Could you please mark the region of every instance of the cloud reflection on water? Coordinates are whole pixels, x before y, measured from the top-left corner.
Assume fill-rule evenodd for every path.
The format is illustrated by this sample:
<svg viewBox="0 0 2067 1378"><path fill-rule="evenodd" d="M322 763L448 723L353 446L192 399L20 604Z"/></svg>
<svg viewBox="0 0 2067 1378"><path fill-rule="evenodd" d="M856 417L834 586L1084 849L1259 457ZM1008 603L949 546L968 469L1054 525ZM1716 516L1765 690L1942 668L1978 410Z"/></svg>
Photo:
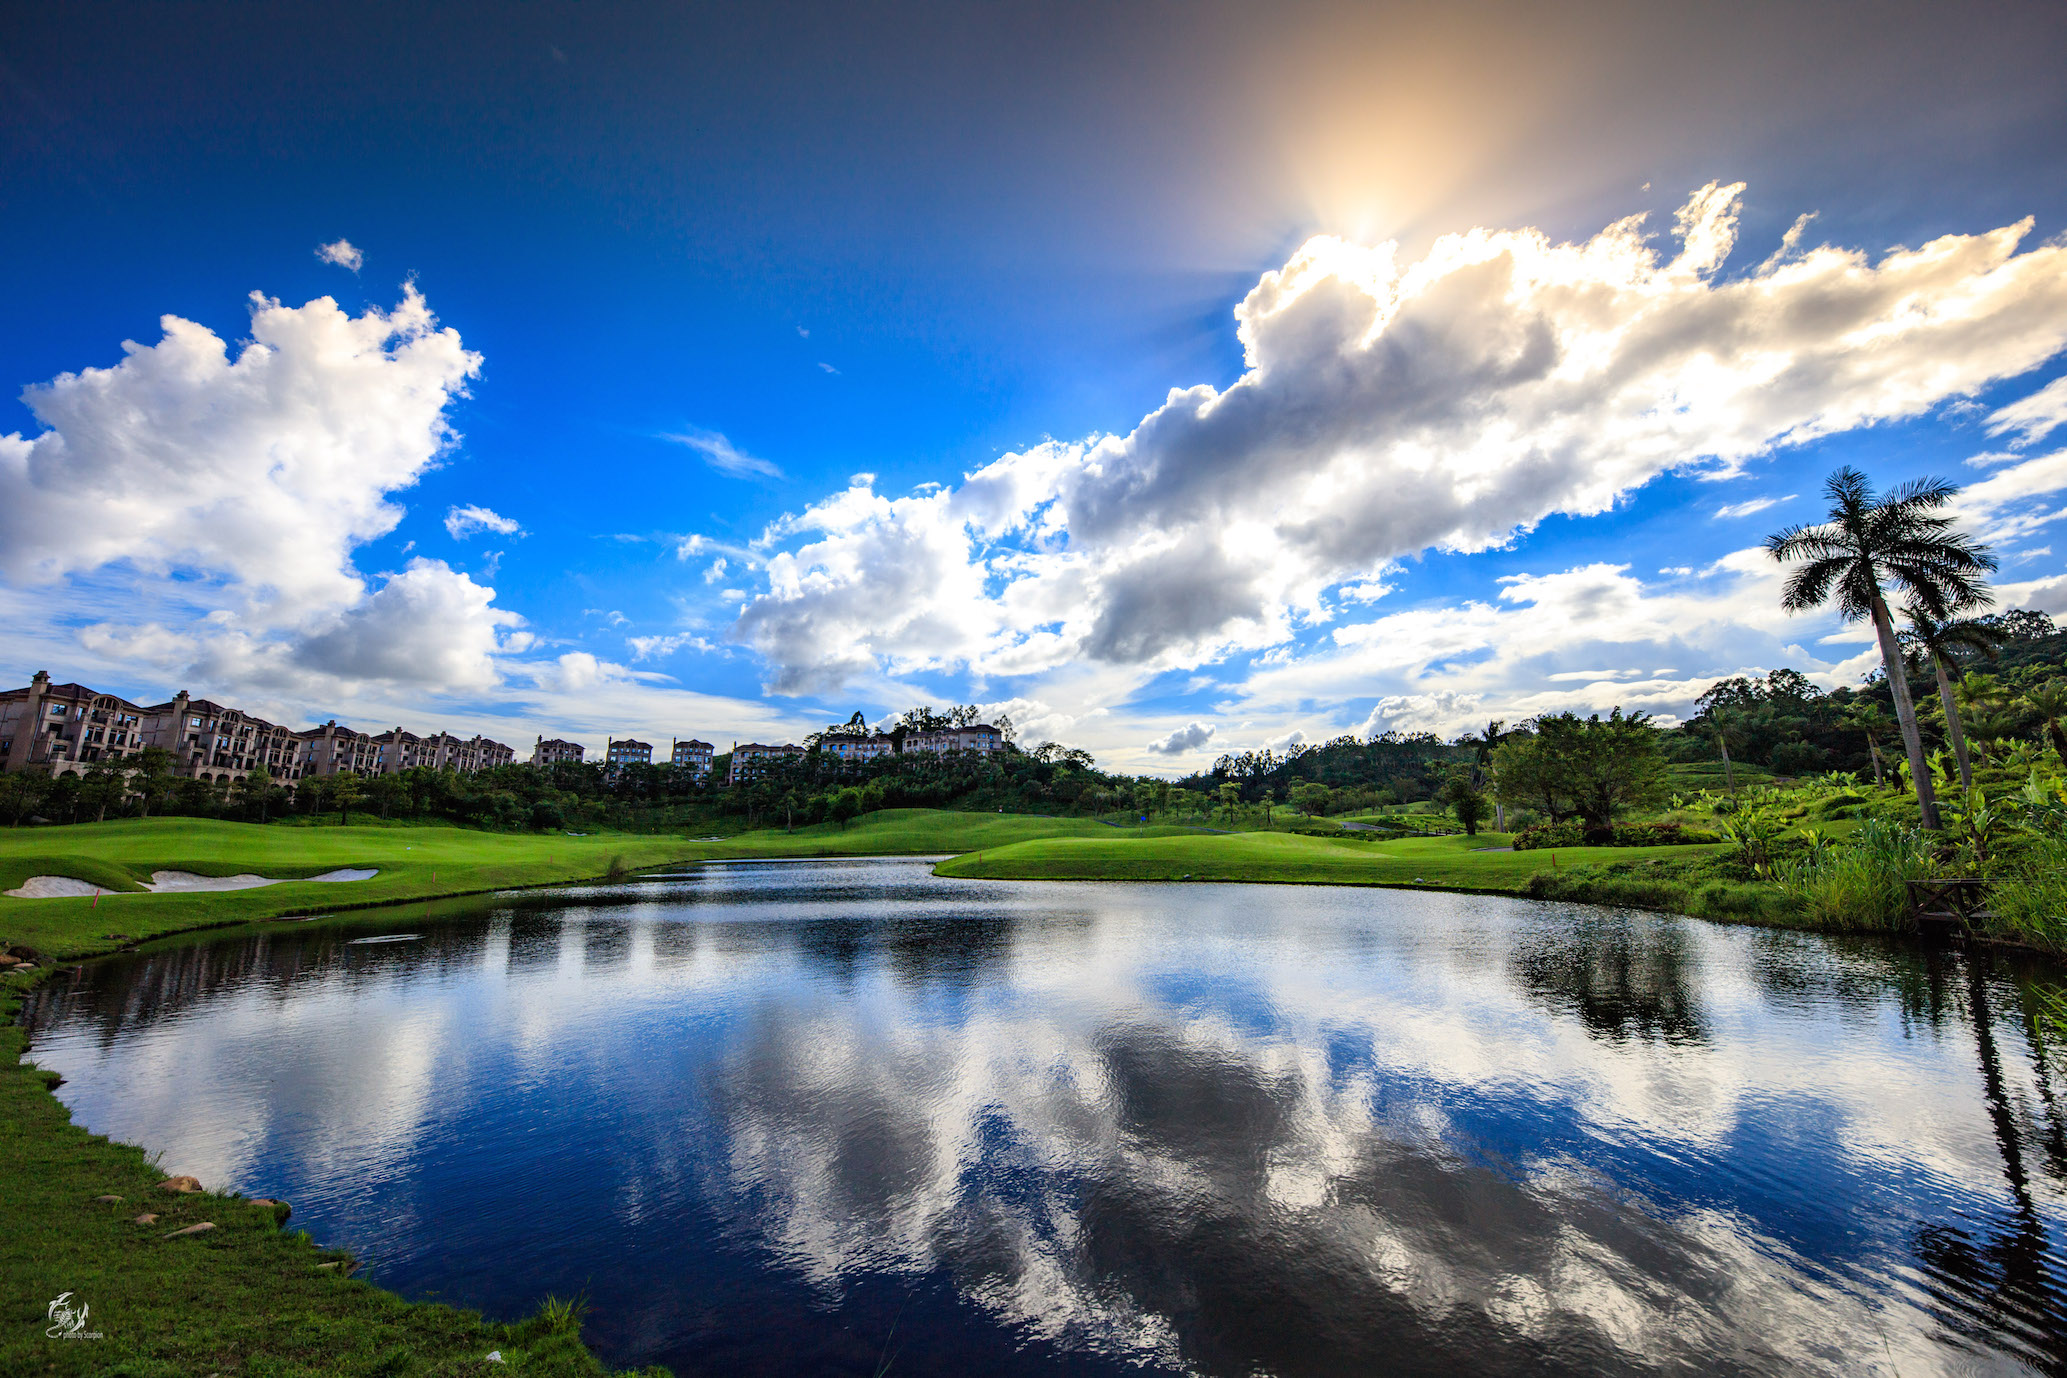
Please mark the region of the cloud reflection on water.
<svg viewBox="0 0 2067 1378"><path fill-rule="evenodd" d="M729 1323L701 1300L720 1251L744 1251L804 1289L800 1338L875 1278L936 1283L1050 1353L1099 1354L1209 1372L1799 1370L1972 1371L2059 1346L2043 1287L2025 1333L1983 1316L1979 1349L1946 1343L1944 1291L1990 1287L1989 1265L2051 1275L2060 1218L2058 1161L2036 1153L2024 1187L2010 1190L1959 982L1868 945L1471 897L1256 887L1017 886L935 880L907 862L726 868L585 897L523 897L431 928L421 944L344 948L341 935L292 932L108 966L37 1011L36 1052L92 1127L164 1149L167 1164L254 1192L294 1185L298 1216L379 1239L394 1275L487 1305L498 1299L461 1248L555 1251L561 1291L601 1276L597 1330L618 1360L692 1361ZM2004 1114L2036 1141L2047 1114L2026 1058L2002 1057ZM2017 1209L2041 1224L2034 1244L1986 1222ZM2032 1257L1976 1262L2006 1237Z"/></svg>

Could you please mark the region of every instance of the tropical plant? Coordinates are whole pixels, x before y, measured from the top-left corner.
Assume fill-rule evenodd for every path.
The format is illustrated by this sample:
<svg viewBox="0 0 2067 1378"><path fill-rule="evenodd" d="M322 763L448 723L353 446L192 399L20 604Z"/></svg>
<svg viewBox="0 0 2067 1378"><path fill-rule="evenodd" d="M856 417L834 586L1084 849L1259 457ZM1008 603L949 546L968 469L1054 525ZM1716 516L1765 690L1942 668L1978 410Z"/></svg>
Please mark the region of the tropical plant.
<svg viewBox="0 0 2067 1378"><path fill-rule="evenodd" d="M1953 827L1947 831L1959 849L1960 857L1973 872L1986 872L1998 857L2004 839L2012 826L2009 816L2002 807L1990 801L1983 790L1978 787L1963 792L1953 810Z"/></svg>
<svg viewBox="0 0 2067 1378"><path fill-rule="evenodd" d="M1970 755L1960 709L1978 706L1963 695L1957 694L1949 671L1958 668L1956 653L1961 650L1985 653L2000 645L2004 636L1990 625L1968 618L1934 616L1929 609L1912 601L1903 611L1910 624L1908 640L1931 665L1946 720L1947 737L1957 761L1961 790L1972 790L1973 784ZM1976 677L1969 671L1964 678L1971 681Z"/></svg>
<svg viewBox="0 0 2067 1378"><path fill-rule="evenodd" d="M1987 595L1982 576L1998 567L1994 558L1969 537L1952 529L1952 519L1940 512L1959 491L1956 485L1937 479L1918 479L1880 495L1864 474L1848 466L1836 471L1825 484L1830 518L1821 525L1789 527L1767 538L1768 555L1782 564L1801 562L1787 581L1781 604L1790 612L1810 611L1831 603L1846 621L1870 620L1875 630L1916 788L1923 825L1934 832L1940 824L1895 627L1883 591L1890 584L1902 590L1912 604L1939 618L1985 603Z"/></svg>
<svg viewBox="0 0 2067 1378"><path fill-rule="evenodd" d="M1740 809L1723 821L1723 831L1726 837L1738 846L1740 858L1760 878L1772 878L1777 844L1784 828L1768 806Z"/></svg>
<svg viewBox="0 0 2067 1378"><path fill-rule="evenodd" d="M2054 680L2027 690L2024 696L2025 704L2041 717L2044 730L2063 764L2067 764L2067 731L2063 731L2062 723L2067 717L2067 682Z"/></svg>

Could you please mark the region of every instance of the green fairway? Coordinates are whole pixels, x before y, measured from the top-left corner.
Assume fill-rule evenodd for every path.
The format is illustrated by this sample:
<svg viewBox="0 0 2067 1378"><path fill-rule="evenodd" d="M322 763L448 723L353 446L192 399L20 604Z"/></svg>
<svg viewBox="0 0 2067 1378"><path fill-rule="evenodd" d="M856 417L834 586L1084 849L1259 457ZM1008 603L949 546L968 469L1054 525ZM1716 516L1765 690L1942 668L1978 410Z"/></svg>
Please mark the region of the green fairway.
<svg viewBox="0 0 2067 1378"><path fill-rule="evenodd" d="M1060 838L1024 841L955 857L935 868L943 876L1004 879L1171 880L1409 885L1488 891L1521 891L1535 872L1583 862L1592 865L1659 860L1716 851L1714 846L1572 849L1568 852L1487 850L1506 845L1508 838L1495 834L1376 841L1281 834L1243 833L1226 835Z"/></svg>
<svg viewBox="0 0 2067 1378"><path fill-rule="evenodd" d="M176 818L0 831L0 891L14 889L34 875L70 877L105 887L110 893L91 898L0 899L0 939L63 958L90 955L185 929L449 895L587 879L674 862L729 858L952 853L1043 838L1191 835L1181 827L1116 829L1093 820L896 808L871 814L849 824L765 829L715 841L637 834L503 834L434 826L287 827ZM377 869L374 879L342 883L288 883L238 892L150 894L139 888L159 868L219 876L247 872L274 877L311 876L346 867Z"/></svg>

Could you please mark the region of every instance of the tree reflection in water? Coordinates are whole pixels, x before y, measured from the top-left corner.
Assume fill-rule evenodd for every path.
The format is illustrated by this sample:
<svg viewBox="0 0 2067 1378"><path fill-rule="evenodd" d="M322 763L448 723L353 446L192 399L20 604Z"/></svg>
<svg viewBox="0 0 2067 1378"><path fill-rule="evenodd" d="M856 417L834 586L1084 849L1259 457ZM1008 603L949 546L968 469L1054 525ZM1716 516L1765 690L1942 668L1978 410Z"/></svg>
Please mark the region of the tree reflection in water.
<svg viewBox="0 0 2067 1378"><path fill-rule="evenodd" d="M1966 1224L1933 1221L1918 1228L1912 1245L1926 1276L1924 1288L1942 1325L1975 1343L2013 1348L2047 1373L2067 1373L2067 1299L2053 1237L2035 1204L2025 1151L2030 1112L2014 1103L2000 1055L1991 991L1996 973L1984 954L1932 951L1927 959L1933 990L1944 994L1954 981L1963 986L1982 1085L2009 1200L2004 1210L1988 1215L1975 1213ZM2041 1043L2031 1039L2036 1088L2046 1112L2042 1140L2050 1150L2040 1161L2058 1182L2061 1128L2052 1097Z"/></svg>
<svg viewBox="0 0 2067 1378"><path fill-rule="evenodd" d="M1517 943L1509 964L1518 987L1526 993L1577 1015L1589 1030L1609 1040L1635 1039L1676 1044L1700 1043L1705 1037L1703 1018L1693 990L1697 976L1685 926L1680 921L1635 911L1594 911L1572 921L1538 928Z"/></svg>

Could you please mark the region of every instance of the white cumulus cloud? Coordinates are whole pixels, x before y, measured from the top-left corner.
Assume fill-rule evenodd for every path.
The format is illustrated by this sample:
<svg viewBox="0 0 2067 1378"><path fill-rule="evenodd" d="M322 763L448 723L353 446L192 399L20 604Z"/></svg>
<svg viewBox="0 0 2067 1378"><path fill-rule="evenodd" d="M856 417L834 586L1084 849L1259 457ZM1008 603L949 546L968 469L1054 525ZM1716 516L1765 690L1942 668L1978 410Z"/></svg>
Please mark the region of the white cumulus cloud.
<svg viewBox="0 0 2067 1378"><path fill-rule="evenodd" d="M190 673L215 686L289 695L357 683L403 683L443 690L479 690L498 682L495 657L529 644L517 615L493 606L494 591L439 561L418 559L372 586L353 564L355 548L392 530L404 513L389 495L412 484L458 442L446 414L481 364L410 286L394 310L349 315L327 297L293 308L254 294L249 341L234 352L205 326L167 315L156 345L125 344L121 363L61 375L23 394L42 432L0 436L0 577L20 586L70 582L78 606L94 609L75 634L81 647L168 673Z"/></svg>
<svg viewBox="0 0 2067 1378"><path fill-rule="evenodd" d="M1159 670L1277 644L1328 613L1328 589L1368 586L1397 559L1431 548L1467 552L1503 545L1551 514L1594 515L1667 469L1732 474L1775 448L1911 415L2037 367L2067 344L2067 245L2020 248L2030 222L1881 254L1827 246L1781 255L1736 278L1717 274L1735 241L1738 186L1709 185L1678 213L1675 250L1661 252L1632 217L1581 243L1557 243L1535 230L1476 230L1439 239L1416 263L1396 249L1317 237L1260 281L1235 311L1247 369L1232 386L1178 389L1131 432L1009 454L948 489L887 499L862 486L829 496L768 530L767 588L744 610L734 632L767 660L772 690L802 693L877 673L960 666L982 676L1029 674L1086 661Z"/></svg>
<svg viewBox="0 0 2067 1378"><path fill-rule="evenodd" d="M149 572L196 570L228 582L253 615L284 622L354 604L365 589L351 562L352 548L392 530L403 514L386 496L413 483L456 441L445 412L481 362L449 328L441 330L413 286L393 311L349 316L327 297L294 309L254 294L250 340L232 358L223 340L201 325L167 315L158 345L124 344L126 358L114 367L85 369L24 390L23 399L45 430L32 438L0 435L0 573L13 580L40 582L121 562Z"/></svg>

